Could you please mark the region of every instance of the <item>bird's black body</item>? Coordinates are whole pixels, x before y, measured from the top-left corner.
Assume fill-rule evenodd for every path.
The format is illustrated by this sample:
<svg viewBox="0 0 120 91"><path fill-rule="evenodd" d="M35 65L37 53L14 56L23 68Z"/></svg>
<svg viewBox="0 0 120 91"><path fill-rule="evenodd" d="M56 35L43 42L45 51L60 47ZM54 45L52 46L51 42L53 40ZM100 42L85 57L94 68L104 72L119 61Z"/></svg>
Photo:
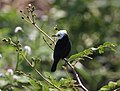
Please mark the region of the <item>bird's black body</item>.
<svg viewBox="0 0 120 91"><path fill-rule="evenodd" d="M55 46L54 50L53 59L54 57L54 62L51 69L51 72L54 72L56 69L58 63L60 59L62 59L68 56L69 53L71 49L71 45L67 34L65 34L62 38L58 40Z"/></svg>

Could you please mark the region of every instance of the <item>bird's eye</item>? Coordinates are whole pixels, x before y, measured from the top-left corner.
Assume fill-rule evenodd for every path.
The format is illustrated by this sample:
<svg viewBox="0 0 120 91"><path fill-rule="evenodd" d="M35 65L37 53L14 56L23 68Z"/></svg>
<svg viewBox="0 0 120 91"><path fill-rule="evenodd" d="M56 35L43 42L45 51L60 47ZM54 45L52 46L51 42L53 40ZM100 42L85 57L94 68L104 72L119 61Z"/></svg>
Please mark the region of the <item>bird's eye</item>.
<svg viewBox="0 0 120 91"><path fill-rule="evenodd" d="M61 34L56 35L59 37L60 35Z"/></svg>

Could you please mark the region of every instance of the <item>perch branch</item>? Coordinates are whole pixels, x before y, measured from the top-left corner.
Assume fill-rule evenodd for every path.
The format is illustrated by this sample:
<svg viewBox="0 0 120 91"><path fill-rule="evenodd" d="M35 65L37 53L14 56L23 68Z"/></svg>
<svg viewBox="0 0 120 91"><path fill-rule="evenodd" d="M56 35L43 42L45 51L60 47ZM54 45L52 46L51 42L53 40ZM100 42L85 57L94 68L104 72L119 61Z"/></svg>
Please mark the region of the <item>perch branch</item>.
<svg viewBox="0 0 120 91"><path fill-rule="evenodd" d="M64 60L69 66L72 70L80 86L84 91L88 91L86 87L85 89L85 87L82 83L77 73L74 68L68 61L65 57Z"/></svg>

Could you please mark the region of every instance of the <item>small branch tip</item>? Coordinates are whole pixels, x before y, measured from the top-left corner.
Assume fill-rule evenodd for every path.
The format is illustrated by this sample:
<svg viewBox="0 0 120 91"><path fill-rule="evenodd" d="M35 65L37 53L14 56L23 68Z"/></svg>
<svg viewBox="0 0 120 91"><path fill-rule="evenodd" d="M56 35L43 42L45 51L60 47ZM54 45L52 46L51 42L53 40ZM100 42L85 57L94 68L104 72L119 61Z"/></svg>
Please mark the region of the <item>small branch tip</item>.
<svg viewBox="0 0 120 91"><path fill-rule="evenodd" d="M20 10L20 13L22 13L22 10Z"/></svg>
<svg viewBox="0 0 120 91"><path fill-rule="evenodd" d="M20 17L23 19L24 19L24 17Z"/></svg>

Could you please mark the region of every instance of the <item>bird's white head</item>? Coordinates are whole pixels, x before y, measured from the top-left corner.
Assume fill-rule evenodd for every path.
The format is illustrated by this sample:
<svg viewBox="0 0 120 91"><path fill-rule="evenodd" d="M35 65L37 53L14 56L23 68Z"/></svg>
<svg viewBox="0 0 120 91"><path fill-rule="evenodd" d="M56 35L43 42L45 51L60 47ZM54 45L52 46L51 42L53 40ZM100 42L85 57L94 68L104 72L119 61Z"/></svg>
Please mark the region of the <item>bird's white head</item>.
<svg viewBox="0 0 120 91"><path fill-rule="evenodd" d="M61 30L59 31L55 34L56 36L57 37L59 38L57 39L62 39L66 34L67 36L67 31L65 30Z"/></svg>

